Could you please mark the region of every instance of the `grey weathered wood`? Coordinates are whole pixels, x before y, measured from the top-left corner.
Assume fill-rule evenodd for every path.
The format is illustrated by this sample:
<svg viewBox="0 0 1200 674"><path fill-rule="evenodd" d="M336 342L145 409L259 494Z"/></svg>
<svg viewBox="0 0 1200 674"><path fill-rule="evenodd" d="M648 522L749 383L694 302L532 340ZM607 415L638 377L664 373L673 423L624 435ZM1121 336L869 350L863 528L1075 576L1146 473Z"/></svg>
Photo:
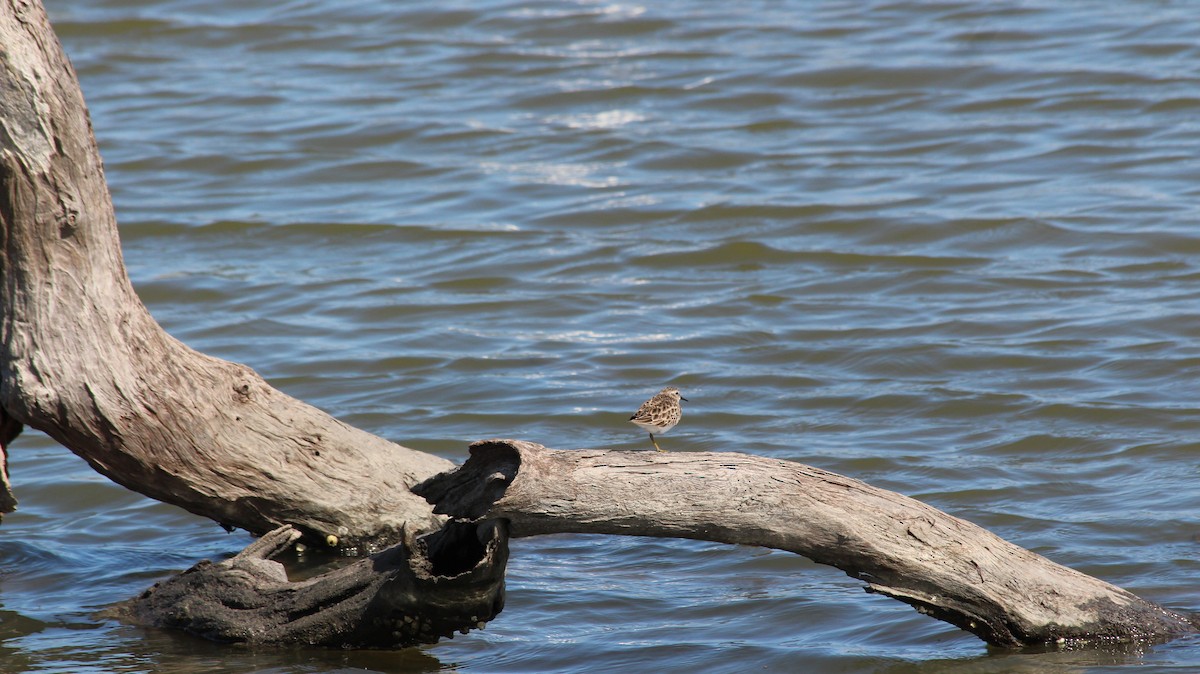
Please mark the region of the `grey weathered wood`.
<svg viewBox="0 0 1200 674"><path fill-rule="evenodd" d="M213 358L190 349L163 331L135 295L123 265L113 209L83 98L76 79L39 2L0 1L0 417L40 429L88 461L98 471L126 487L224 523L262 534L284 523L294 525L313 543L336 540L339 547L366 548L396 541L404 523L417 528L437 525L426 503L409 492L409 486L452 465L448 461L400 446L340 422L321 411L274 389L249 367Z"/></svg>
<svg viewBox="0 0 1200 674"><path fill-rule="evenodd" d="M411 485L452 465L448 461L403 447L346 425L315 408L276 391L248 367L196 353L164 332L134 294L122 261L114 215L79 85L39 3L0 0L0 449L5 459L23 424L43 430L111 479L146 495L266 536L226 563L202 563L114 609L110 614L138 624L176 628L224 641L394 647L433 642L449 634L478 627L501 609L507 547L503 527L450 525L421 540L405 533L441 526L427 502L408 491ZM303 534L311 543L361 551L395 543L381 553L302 582L288 582L281 566L267 559ZM6 472L0 482L0 513L15 508Z"/></svg>
<svg viewBox="0 0 1200 674"><path fill-rule="evenodd" d="M867 590L907 602L922 612L957 625L992 644L1010 646L1080 639L1159 639L1197 631L1189 617L1165 609L1110 584L1061 565L1004 540L982 528L903 495L800 463L732 453L669 453L598 450L553 450L528 442L493 439L473 444L470 458L460 469L438 476L414 488L436 505L436 511L469 521L507 520L512 537L568 532L688 538L783 549L838 568L867 583Z"/></svg>

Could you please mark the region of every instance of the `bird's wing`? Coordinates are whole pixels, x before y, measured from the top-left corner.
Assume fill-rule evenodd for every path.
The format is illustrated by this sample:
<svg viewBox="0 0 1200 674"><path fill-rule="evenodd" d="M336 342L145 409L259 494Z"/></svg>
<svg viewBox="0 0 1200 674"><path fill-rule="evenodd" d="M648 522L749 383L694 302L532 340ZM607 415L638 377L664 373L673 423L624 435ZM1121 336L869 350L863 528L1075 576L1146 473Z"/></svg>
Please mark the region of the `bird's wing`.
<svg viewBox="0 0 1200 674"><path fill-rule="evenodd" d="M651 409L648 407L641 407L635 414L630 417L630 421L643 421L648 422L652 421Z"/></svg>

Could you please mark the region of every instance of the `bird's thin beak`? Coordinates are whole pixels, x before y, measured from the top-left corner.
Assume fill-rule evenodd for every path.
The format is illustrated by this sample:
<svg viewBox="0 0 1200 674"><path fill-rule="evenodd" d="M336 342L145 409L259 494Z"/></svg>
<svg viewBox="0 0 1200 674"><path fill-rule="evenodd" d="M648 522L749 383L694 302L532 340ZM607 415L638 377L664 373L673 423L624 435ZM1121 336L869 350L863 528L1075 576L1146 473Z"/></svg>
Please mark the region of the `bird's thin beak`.
<svg viewBox="0 0 1200 674"><path fill-rule="evenodd" d="M684 401L688 401L688 399L681 396L680 399Z"/></svg>

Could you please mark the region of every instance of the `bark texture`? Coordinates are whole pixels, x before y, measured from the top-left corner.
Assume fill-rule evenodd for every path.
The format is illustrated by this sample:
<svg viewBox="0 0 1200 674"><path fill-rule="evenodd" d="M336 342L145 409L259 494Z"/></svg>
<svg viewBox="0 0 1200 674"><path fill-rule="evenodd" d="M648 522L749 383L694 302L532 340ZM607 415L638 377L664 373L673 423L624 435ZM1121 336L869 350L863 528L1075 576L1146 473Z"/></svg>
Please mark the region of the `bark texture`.
<svg viewBox="0 0 1200 674"><path fill-rule="evenodd" d="M507 556L507 538L502 522L480 525L452 524L421 539L406 536L401 544L310 580L290 583L282 565L269 560L289 547L301 534L289 526L272 531L231 559L218 563L202 562L183 573L153 587L139 597L107 610L104 615L140 625L180 629L215 641L257 644L299 644L333 647L397 648L430 643L481 627L503 608L503 579Z"/></svg>
<svg viewBox="0 0 1200 674"><path fill-rule="evenodd" d="M365 549L397 541L405 522L416 529L438 525L427 504L409 492L409 486L452 465L446 460L405 448L339 422L323 412L275 390L247 366L208 357L189 348L163 332L134 293L123 264L113 209L83 98L74 73L39 3L0 0L0 313L0 420L40 429L88 461L98 471L126 487L232 526L262 534L288 522L316 544L335 540L340 547Z"/></svg>
<svg viewBox="0 0 1200 674"><path fill-rule="evenodd" d="M733 453L669 453L598 450L552 450L529 442L494 439L473 444L470 459L459 469L433 478L414 489L435 504L435 510L465 521L507 520L512 537L569 532L688 538L783 549L838 568L867 583L866 590L898 599L1000 646L1039 644L1060 640L1161 639L1197 631L1190 618L1165 609L1110 584L1058 564L1004 540L986 530L913 499L853 479L802 464Z"/></svg>

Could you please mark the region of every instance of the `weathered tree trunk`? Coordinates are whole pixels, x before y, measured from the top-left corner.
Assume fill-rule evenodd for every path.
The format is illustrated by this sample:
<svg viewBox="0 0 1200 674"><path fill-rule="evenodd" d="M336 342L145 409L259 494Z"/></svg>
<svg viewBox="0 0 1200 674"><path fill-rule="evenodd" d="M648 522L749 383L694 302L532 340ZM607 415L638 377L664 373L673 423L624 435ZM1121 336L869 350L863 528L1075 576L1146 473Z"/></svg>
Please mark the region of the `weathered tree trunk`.
<svg viewBox="0 0 1200 674"><path fill-rule="evenodd" d="M470 629L492 617L501 605L506 552L504 533L491 532L483 543L445 532L423 545L403 533L438 527L443 521L408 487L453 464L370 435L275 390L249 368L196 353L164 332L135 295L122 262L114 214L78 81L39 3L0 0L0 448L6 460L10 442L25 424L44 431L116 483L223 523L263 534L287 523L312 543L360 551L397 544L373 558L302 583L287 583L280 566L261 557L291 542L291 534L275 534L228 563L202 565L159 586L125 607L121 614L134 622L180 628L224 640L366 645L392 647L435 641L449 631ZM5 470L0 482L0 513L16 506Z"/></svg>
<svg viewBox="0 0 1200 674"><path fill-rule="evenodd" d="M731 453L665 453L600 450L552 450L525 441L495 440L474 443L469 461L414 488L436 505L435 510L466 521L507 520L513 537L566 532L675 537L768 547L795 552L867 582L867 590L901 600L932 616L950 622L995 645L1009 646L1079 639L1154 639L1195 632L1192 621L1107 583L1058 564L1008 542L979 527L910 498L804 464Z"/></svg>
<svg viewBox="0 0 1200 674"><path fill-rule="evenodd" d="M427 482L419 491L462 520L447 522L409 488L452 465L353 428L272 388L249 368L196 353L163 332L138 300L125 273L110 199L78 82L37 1L0 0L0 452L3 459L23 424L41 429L115 481L136 491L265 537L228 562L201 564L115 609L115 614L137 623L180 628L215 639L264 643L395 646L429 641L492 619L502 605L508 523L516 535L569 531L674 536L778 547L836 566L868 582L868 589L900 599L999 645L1038 643L1059 638L1158 638L1194 631L1188 619L1003 541L988 532L905 497L807 466L736 454L669 454L592 451L558 452L510 440L478 444L465 467ZM394 548L307 581L291 583L269 558L297 538L362 551L393 542ZM0 513L15 507L5 469L0 480ZM424 538L414 534L446 525Z"/></svg>
<svg viewBox="0 0 1200 674"><path fill-rule="evenodd" d="M285 523L296 527L313 543L366 548L396 541L405 522L413 529L437 525L426 503L409 492L410 485L451 466L451 462L392 443L342 423L319 410L275 390L248 367L202 355L172 338L156 323L134 293L123 264L112 205L82 95L74 74L39 3L0 2L0 411L5 421L39 428L89 462L98 471L126 487L223 523L261 534Z"/></svg>

